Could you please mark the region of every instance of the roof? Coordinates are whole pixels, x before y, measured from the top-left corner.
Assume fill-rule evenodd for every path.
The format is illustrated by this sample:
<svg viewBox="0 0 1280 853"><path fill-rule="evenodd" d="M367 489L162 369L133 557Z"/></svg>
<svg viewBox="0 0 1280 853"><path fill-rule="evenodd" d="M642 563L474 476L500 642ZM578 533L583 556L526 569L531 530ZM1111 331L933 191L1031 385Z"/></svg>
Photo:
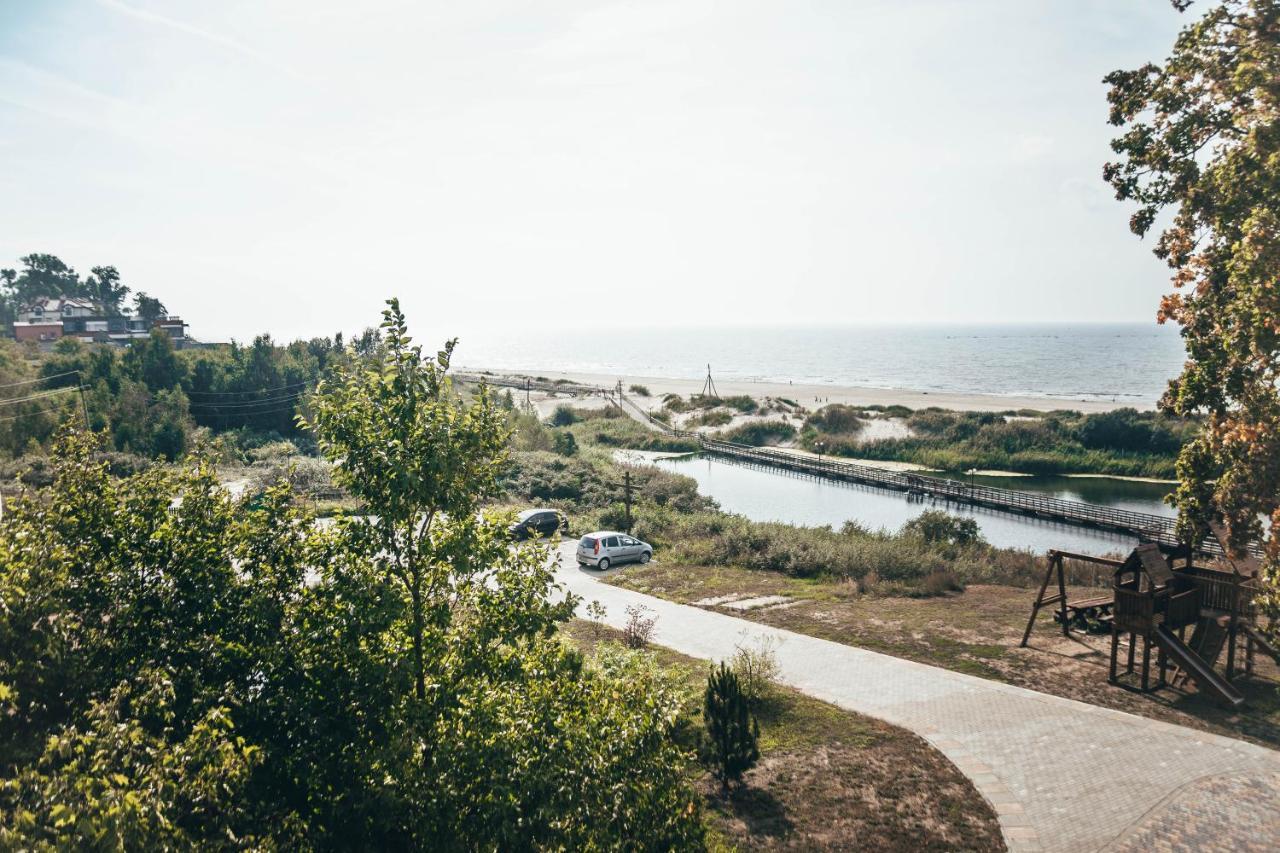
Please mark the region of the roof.
<svg viewBox="0 0 1280 853"><path fill-rule="evenodd" d="M97 306L92 300L76 297L62 298L42 297L28 304L25 310L29 311L37 307L52 311L59 311L65 306L78 307L96 310Z"/></svg>

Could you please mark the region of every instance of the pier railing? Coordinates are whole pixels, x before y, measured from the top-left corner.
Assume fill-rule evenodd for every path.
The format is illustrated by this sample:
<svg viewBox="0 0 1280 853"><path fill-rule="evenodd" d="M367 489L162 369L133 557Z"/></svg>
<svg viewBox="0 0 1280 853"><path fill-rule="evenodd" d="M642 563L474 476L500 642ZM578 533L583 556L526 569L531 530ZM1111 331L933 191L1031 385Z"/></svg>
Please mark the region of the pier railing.
<svg viewBox="0 0 1280 853"><path fill-rule="evenodd" d="M679 429L655 418L617 390L605 394L610 400L634 417L669 435L695 440L703 451L749 463L784 469L825 478L869 485L1032 517L1126 534L1167 545L1178 545L1180 541L1173 518L1101 505L1061 499L1039 494L973 484L914 473L892 471L835 458L806 455L791 451L757 447L710 438L701 433ZM1220 555L1224 552L1214 538L1205 538L1199 549L1206 554Z"/></svg>

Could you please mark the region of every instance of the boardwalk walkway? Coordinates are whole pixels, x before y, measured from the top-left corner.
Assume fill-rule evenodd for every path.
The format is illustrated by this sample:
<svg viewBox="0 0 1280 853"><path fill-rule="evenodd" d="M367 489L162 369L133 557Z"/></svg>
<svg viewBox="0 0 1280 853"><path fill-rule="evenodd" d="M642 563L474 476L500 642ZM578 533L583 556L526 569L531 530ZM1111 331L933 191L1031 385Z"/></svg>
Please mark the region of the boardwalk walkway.
<svg viewBox="0 0 1280 853"><path fill-rule="evenodd" d="M1280 850L1280 753L1247 743L785 631L600 583L598 574L578 569L570 542L562 547L558 581L585 601L599 600L607 608L606 622L621 628L628 604L644 604L657 614L655 642L692 656L715 660L730 657L736 646L765 635L775 638L782 682L815 697L908 729L927 739L968 776L996 810L1009 850L1091 851L1096 850Z"/></svg>
<svg viewBox="0 0 1280 853"><path fill-rule="evenodd" d="M611 401L635 419L665 434L697 441L703 451L751 465L776 468L823 478L852 482L1026 516L1133 535L1143 540L1177 546L1181 541L1173 518L1101 505L1055 498L1041 494L969 484L910 472L893 471L829 457L816 457L776 448L755 447L710 438L701 433L677 429L656 419L623 394L611 392L606 394ZM1200 549L1207 554L1218 555L1223 553L1221 546L1211 535L1201 543Z"/></svg>

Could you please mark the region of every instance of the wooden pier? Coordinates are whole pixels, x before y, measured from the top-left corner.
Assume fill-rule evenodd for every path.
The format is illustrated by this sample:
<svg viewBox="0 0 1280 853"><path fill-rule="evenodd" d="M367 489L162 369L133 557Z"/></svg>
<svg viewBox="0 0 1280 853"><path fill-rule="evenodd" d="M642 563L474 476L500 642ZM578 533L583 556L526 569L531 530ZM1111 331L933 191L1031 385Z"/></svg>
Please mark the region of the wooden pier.
<svg viewBox="0 0 1280 853"><path fill-rule="evenodd" d="M1176 519L1089 503L1065 500L1034 493L978 485L914 473L891 471L831 457L816 457L779 449L756 447L709 438L700 433L677 429L654 418L624 395L615 391L608 394L612 402L636 418L669 435L696 441L702 451L744 462L818 476L827 479L862 484L1040 519L1135 536L1142 540L1173 546L1181 542L1176 530ZM1207 536L1199 548L1205 554L1219 556L1224 553L1216 539Z"/></svg>

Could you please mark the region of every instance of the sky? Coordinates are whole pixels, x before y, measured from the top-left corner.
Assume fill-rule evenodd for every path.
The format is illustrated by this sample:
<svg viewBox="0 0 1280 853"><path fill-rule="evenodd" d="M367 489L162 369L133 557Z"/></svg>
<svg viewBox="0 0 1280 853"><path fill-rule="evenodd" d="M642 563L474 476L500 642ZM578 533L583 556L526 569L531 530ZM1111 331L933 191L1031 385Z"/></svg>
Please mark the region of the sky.
<svg viewBox="0 0 1280 853"><path fill-rule="evenodd" d="M1105 73L1165 57L1184 18L1164 0L775 0L613 2L370 0L0 0L0 267L30 252L55 253L80 270L114 263L126 284L157 296L204 340L246 339L264 331L284 340L375 325L385 298L398 295L413 325L438 335L534 326L598 340L611 326L1151 321L1168 272L1126 228L1129 213L1100 178L1114 129L1106 124Z"/></svg>

